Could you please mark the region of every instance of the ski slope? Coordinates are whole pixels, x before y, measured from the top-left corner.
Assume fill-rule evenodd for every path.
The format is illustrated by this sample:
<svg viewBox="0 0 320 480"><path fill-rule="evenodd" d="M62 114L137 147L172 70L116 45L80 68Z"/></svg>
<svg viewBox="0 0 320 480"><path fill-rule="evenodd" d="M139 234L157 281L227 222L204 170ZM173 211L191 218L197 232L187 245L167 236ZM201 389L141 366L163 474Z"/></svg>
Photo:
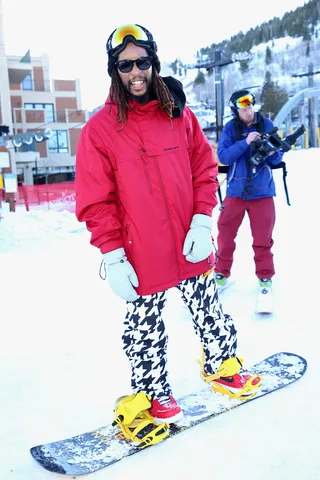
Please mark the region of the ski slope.
<svg viewBox="0 0 320 480"><path fill-rule="evenodd" d="M89 244L89 233L69 212L37 211L26 212L20 208L16 213L2 212L3 218L0 222L0 292L1 296L0 371L0 480L46 480L67 478L42 470L31 457L29 450L31 446L71 436L109 423L113 416L113 403L117 397L130 392L129 367L121 346L122 320L126 307L99 277L101 253ZM303 356L308 360L308 372L299 382L266 398L225 414L110 467L82 479L121 480L128 478L177 479L192 480L200 478L231 480L315 480L320 479L319 438L320 425L319 406L319 358L318 333L320 317L317 305L317 279L319 267L319 223L318 200L320 165L320 149L290 151L285 156L288 168L288 184L291 206L287 206L282 184L281 171L275 171L278 195L276 201L277 216L273 248L276 270L273 285L276 312L270 317L258 317L254 312L257 283L252 256L252 241L247 220L242 225L238 235L233 272L236 283L221 295L224 311L233 315L239 334L238 353L248 366L278 351L291 351ZM196 361L200 354L200 346L194 334L189 313L183 306L177 291L172 288L164 315L169 337L168 365L175 398L203 387Z"/></svg>

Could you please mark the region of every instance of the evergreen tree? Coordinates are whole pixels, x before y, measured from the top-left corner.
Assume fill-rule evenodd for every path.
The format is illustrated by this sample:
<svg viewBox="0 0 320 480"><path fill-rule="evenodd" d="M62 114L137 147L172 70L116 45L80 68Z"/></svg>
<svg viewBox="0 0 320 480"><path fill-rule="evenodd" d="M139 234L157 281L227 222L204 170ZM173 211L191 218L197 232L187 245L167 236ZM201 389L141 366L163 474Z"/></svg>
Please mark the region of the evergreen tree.
<svg viewBox="0 0 320 480"><path fill-rule="evenodd" d="M307 42L306 55L306 57L310 57L310 44L311 43Z"/></svg>
<svg viewBox="0 0 320 480"><path fill-rule="evenodd" d="M270 65L268 64L272 63L272 52L269 46L267 46L266 51L266 55L265 59L266 65Z"/></svg>
<svg viewBox="0 0 320 480"><path fill-rule="evenodd" d="M173 71L174 75L176 75L178 70L178 59L177 59L169 65L170 67Z"/></svg>
<svg viewBox="0 0 320 480"><path fill-rule="evenodd" d="M242 60L238 63L240 63L240 69L241 73L246 73L249 69L249 61L247 60Z"/></svg>
<svg viewBox="0 0 320 480"><path fill-rule="evenodd" d="M302 30L302 35L304 40L308 41L312 38L311 37L310 27L307 19L304 20L301 26Z"/></svg>
<svg viewBox="0 0 320 480"><path fill-rule="evenodd" d="M197 76L194 81L194 85L197 86L195 85L200 85L205 84L206 80L205 79L204 73L199 69Z"/></svg>
<svg viewBox="0 0 320 480"><path fill-rule="evenodd" d="M286 91L280 87L277 82L272 81L270 72L267 70L264 82L261 95L261 112L266 116L273 119L280 110L284 104L288 101L288 95Z"/></svg>

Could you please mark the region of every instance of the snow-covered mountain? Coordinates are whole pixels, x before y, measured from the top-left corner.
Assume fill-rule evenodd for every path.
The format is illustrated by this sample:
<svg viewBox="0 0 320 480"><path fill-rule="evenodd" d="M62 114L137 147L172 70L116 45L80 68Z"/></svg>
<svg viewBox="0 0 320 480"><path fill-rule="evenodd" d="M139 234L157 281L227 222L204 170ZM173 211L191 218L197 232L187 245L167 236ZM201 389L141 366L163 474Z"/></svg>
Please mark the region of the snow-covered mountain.
<svg viewBox="0 0 320 480"><path fill-rule="evenodd" d="M253 47L251 51L252 58L248 61L249 68L245 72L241 70L241 63L237 61L223 67L223 76L224 98L228 99L234 90L244 87L251 87L257 95L258 99L268 70L271 74L272 80L287 91L290 97L299 91L312 85L316 87L320 86L320 24L309 42L305 41L302 37L294 38L288 36L270 41ZM205 102L212 107L215 102L215 79L214 74L209 74L205 69L201 69L205 76L206 83L194 87L194 80L198 73L198 68L183 71L183 75L178 77L183 83L188 102L192 103L199 102ZM267 65L266 61L266 52L268 48L271 52L271 57ZM310 76L294 76L308 73L309 68L316 74Z"/></svg>

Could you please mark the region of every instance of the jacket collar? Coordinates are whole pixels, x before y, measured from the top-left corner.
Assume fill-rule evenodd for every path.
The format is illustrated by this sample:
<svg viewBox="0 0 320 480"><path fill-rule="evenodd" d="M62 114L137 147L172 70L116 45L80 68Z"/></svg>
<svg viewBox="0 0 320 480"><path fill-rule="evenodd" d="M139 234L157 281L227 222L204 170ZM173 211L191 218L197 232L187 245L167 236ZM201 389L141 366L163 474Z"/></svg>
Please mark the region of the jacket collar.
<svg viewBox="0 0 320 480"><path fill-rule="evenodd" d="M166 77L161 77L169 89L170 92L174 99L175 103L175 107L173 111L173 118L179 118L183 111L184 107L186 103L186 97L183 88L182 83L178 80L170 76ZM159 108L159 100L152 100L147 103L142 105L140 102L135 99L129 99L130 105L134 107L134 112L140 114L149 113ZM109 94L105 104L110 106L111 100Z"/></svg>

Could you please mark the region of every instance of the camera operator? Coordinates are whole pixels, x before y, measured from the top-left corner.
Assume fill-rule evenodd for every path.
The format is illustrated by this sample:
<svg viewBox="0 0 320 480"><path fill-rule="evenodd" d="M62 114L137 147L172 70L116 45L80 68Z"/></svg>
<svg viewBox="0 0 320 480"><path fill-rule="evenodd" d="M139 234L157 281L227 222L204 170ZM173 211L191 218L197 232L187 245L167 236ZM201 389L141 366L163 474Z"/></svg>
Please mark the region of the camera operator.
<svg viewBox="0 0 320 480"><path fill-rule="evenodd" d="M275 207L273 198L276 194L271 165L276 165L282 161L283 152L279 150L269 150L263 158L259 158L259 162L256 166L251 160L257 150L264 133L269 133L274 127L273 123L259 112L254 111L255 99L254 95L247 90L240 90L233 93L230 99L230 107L234 115L233 119L227 122L222 131L218 144L218 157L221 164L228 165L226 197L221 205L218 223L218 252L216 268L216 279L218 287L221 292L230 282L230 274L236 245L235 240L239 228L246 212L248 213L253 241L255 272L259 280L259 288L271 289L273 276L275 272L273 258L271 250L274 242L272 236L275 220Z"/></svg>

